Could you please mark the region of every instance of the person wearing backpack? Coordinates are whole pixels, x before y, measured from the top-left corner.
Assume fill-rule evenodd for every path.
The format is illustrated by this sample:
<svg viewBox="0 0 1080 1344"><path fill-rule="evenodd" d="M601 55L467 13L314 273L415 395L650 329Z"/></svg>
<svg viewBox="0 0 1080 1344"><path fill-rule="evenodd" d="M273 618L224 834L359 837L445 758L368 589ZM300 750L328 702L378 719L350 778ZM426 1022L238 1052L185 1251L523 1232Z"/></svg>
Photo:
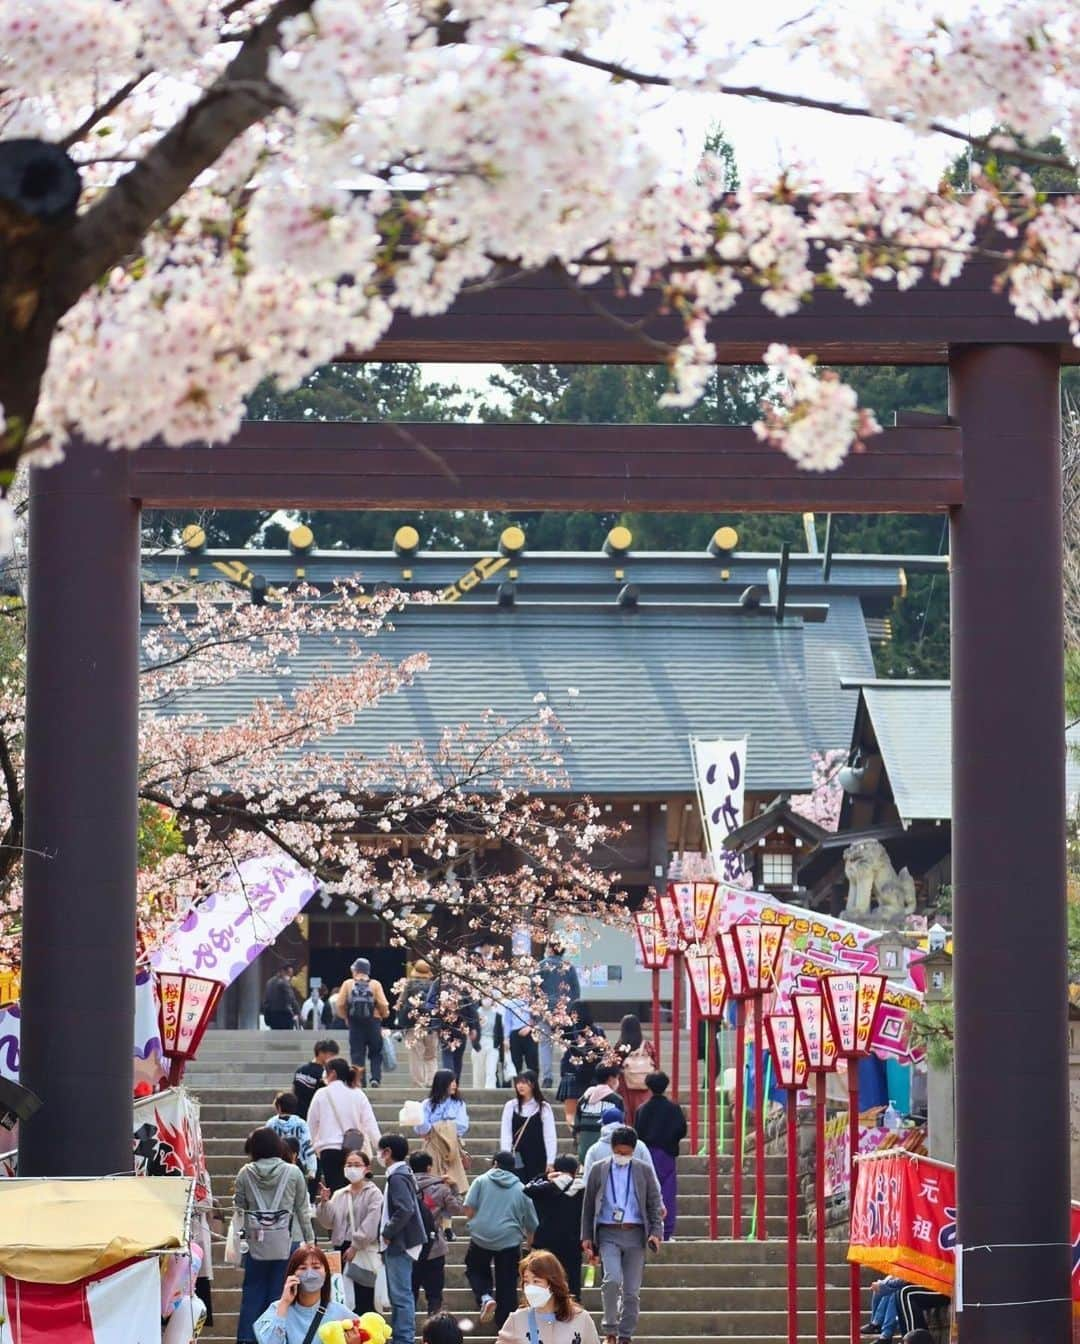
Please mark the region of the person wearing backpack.
<svg viewBox="0 0 1080 1344"><path fill-rule="evenodd" d="M360 957L352 963L352 977L343 983L336 998L336 1013L348 1024L350 1059L359 1071L359 1081L371 1087L380 1087L383 1057L382 1023L389 1015L389 1005L381 983L370 976L371 966L369 959Z"/></svg>
<svg viewBox="0 0 1080 1344"><path fill-rule="evenodd" d="M523 1241L531 1239L539 1224L536 1209L515 1172L515 1152L502 1149L494 1155L491 1167L472 1183L465 1200L470 1240L465 1259L466 1276L479 1308L481 1324L494 1320L499 1329L516 1307L518 1266Z"/></svg>
<svg viewBox="0 0 1080 1344"><path fill-rule="evenodd" d="M654 1045L644 1037L640 1020L635 1014L628 1014L621 1019L619 1040L615 1046L621 1065L620 1091L624 1101L624 1110L627 1124L632 1126L638 1107L651 1096L645 1079L657 1069Z"/></svg>
<svg viewBox="0 0 1080 1344"><path fill-rule="evenodd" d="M595 1070L595 1082L586 1089L578 1102L573 1121L572 1134L576 1142L579 1162L584 1162L590 1149L599 1139L605 1111L615 1107L623 1113L624 1102L618 1088L620 1070L618 1065L602 1064Z"/></svg>
<svg viewBox="0 0 1080 1344"><path fill-rule="evenodd" d="M377 1158L386 1170L383 1218L380 1233L388 1295L392 1310L392 1344L415 1344L415 1300L412 1268L429 1254L435 1235L434 1219L420 1198L414 1175L407 1162L408 1142L403 1134L384 1134L377 1141Z"/></svg>
<svg viewBox="0 0 1080 1344"><path fill-rule="evenodd" d="M454 1185L443 1176L434 1173L432 1155L426 1151L418 1150L409 1154L408 1163L414 1174L422 1204L430 1214L435 1235L430 1243L427 1256L414 1264L413 1271L414 1292L418 1302L421 1289L425 1292L428 1316L434 1316L442 1310L445 1287L445 1275L447 1244L444 1228L449 1227L451 1217L464 1214L465 1206Z"/></svg>
<svg viewBox="0 0 1080 1344"><path fill-rule="evenodd" d="M256 1344L255 1321L280 1297L286 1277L287 1264L295 1248L290 1231L291 1219L295 1217L305 1243L315 1242L306 1182L302 1170L282 1157L282 1139L273 1129L263 1126L252 1131L244 1145L249 1161L239 1172L235 1184L234 1206L242 1253L243 1281L237 1333L238 1344Z"/></svg>

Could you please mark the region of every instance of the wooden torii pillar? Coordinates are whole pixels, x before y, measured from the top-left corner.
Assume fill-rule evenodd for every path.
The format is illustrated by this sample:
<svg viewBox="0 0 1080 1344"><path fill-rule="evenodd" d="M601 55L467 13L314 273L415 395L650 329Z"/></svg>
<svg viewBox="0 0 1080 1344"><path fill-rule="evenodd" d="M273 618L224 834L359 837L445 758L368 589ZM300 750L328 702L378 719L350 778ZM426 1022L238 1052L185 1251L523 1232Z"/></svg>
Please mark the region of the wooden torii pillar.
<svg viewBox="0 0 1080 1344"><path fill-rule="evenodd" d="M1029 345L956 348L950 356L950 407L965 433L965 503L951 514L953 793L952 852L956 938L954 964L958 1239L964 1247L962 1337L966 1344L1057 1344L1070 1338L1069 1105L1066 999L1065 822L1061 479L1058 352L1053 348Z"/></svg>

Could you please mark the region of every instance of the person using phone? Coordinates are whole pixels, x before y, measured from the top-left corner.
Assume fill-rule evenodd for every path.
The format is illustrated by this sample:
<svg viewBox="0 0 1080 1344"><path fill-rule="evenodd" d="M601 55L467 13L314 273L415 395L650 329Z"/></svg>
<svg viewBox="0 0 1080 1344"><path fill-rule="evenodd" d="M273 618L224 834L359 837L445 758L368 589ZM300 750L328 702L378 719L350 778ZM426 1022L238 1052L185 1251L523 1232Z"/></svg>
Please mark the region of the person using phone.
<svg viewBox="0 0 1080 1344"><path fill-rule="evenodd" d="M330 1300L331 1288L330 1266L325 1255L317 1246L299 1247L289 1260L284 1285L279 1300L266 1309L255 1322L254 1331L257 1344L310 1344L323 1321L350 1321L355 1314Z"/></svg>

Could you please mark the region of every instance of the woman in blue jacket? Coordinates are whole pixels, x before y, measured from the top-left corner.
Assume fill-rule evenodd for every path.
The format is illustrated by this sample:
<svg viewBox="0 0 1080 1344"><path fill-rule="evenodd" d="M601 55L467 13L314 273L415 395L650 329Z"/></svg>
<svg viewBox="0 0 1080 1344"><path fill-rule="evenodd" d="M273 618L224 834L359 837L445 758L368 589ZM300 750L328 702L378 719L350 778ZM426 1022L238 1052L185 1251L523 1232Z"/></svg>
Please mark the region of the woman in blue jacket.
<svg viewBox="0 0 1080 1344"><path fill-rule="evenodd" d="M469 1159L461 1142L470 1127L467 1106L459 1094L459 1085L452 1070L444 1069L436 1072L429 1095L422 1104L423 1118L415 1127L415 1132L424 1139L424 1147L432 1156L434 1174L445 1178L459 1194L463 1194L469 1185L465 1166Z"/></svg>

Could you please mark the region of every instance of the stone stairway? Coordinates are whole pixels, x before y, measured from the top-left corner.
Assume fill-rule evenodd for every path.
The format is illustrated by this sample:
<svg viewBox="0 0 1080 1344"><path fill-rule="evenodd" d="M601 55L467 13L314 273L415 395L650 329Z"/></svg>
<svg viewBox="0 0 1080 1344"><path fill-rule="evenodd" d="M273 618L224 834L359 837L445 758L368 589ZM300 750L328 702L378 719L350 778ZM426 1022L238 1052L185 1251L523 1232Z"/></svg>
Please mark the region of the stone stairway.
<svg viewBox="0 0 1080 1344"><path fill-rule="evenodd" d="M783 1159L767 1157L766 1242L708 1241L708 1200L705 1158L690 1155L680 1160L679 1222L676 1242L666 1244L647 1266L637 1344L685 1344L686 1339L725 1339L750 1344L786 1344L786 1230ZM244 1160L242 1146L247 1133L271 1115L273 1094L290 1086L293 1069L310 1056L314 1033L214 1031L203 1040L199 1060L189 1067L185 1083L201 1099L203 1132L216 1203L224 1213L231 1208L232 1181ZM477 1172L498 1145L498 1120L510 1091L473 1091L463 1088L471 1119L468 1143ZM216 1243L214 1291L215 1323L202 1337L210 1341L234 1341L241 1273L224 1266ZM847 1339L847 1271L841 1242L829 1244L827 1318L829 1339L837 1344ZM380 1124L389 1131L398 1129L397 1115L403 1100L420 1096L409 1080L406 1053L401 1050L398 1070L384 1075L383 1086L368 1093ZM467 1241L463 1220L458 1220L458 1236L449 1247L446 1308L465 1317L476 1313L461 1267ZM814 1337L813 1248L804 1241L800 1245L800 1338ZM731 1158L721 1159L719 1207L721 1233L731 1229ZM744 1226L748 1231L752 1205L751 1160L746 1161ZM599 1288L583 1290L584 1304L599 1318ZM569 1152L569 1135L561 1121L561 1105L556 1104L561 1139ZM479 1337L494 1335L493 1327L476 1326ZM688 1078L685 1058L681 1077ZM467 1061L463 1081L470 1077Z"/></svg>

